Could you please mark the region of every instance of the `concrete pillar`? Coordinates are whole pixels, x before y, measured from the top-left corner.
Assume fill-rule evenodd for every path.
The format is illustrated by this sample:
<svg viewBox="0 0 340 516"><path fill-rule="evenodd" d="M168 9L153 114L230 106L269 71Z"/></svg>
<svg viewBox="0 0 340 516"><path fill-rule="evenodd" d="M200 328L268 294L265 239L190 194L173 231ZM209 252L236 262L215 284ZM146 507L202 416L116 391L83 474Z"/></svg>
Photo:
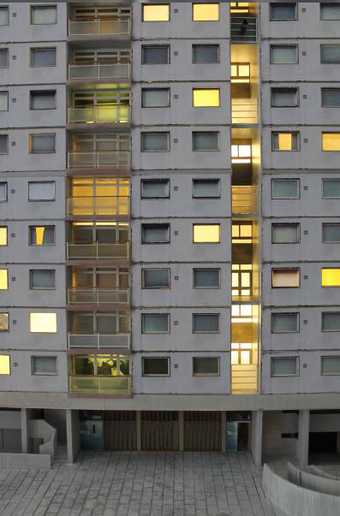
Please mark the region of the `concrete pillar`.
<svg viewBox="0 0 340 516"><path fill-rule="evenodd" d="M303 468L307 466L309 461L309 439L310 417L310 410L300 410L298 418L298 431L297 456L298 462L300 467Z"/></svg>
<svg viewBox="0 0 340 516"><path fill-rule="evenodd" d="M67 445L67 456L68 462L73 463L75 462L79 453L80 449L80 433L79 414L76 410L66 409L66 423Z"/></svg>
<svg viewBox="0 0 340 516"><path fill-rule="evenodd" d="M142 449L142 437L141 418L141 411L137 411L136 414L136 430L137 436L136 434L137 446L137 451L141 451Z"/></svg>
<svg viewBox="0 0 340 516"><path fill-rule="evenodd" d="M221 411L221 449L222 453L225 453L226 451L226 419L227 415L226 412Z"/></svg>
<svg viewBox="0 0 340 516"><path fill-rule="evenodd" d="M179 451L184 451L184 413L183 411L179 411L178 415L179 433Z"/></svg>
<svg viewBox="0 0 340 516"><path fill-rule="evenodd" d="M30 414L30 410L22 407L21 412L21 449L22 453L29 453L30 451L30 434L29 430Z"/></svg>
<svg viewBox="0 0 340 516"><path fill-rule="evenodd" d="M251 451L254 462L256 466L262 466L262 452L263 442L262 444L263 436L263 410L252 411L251 432Z"/></svg>

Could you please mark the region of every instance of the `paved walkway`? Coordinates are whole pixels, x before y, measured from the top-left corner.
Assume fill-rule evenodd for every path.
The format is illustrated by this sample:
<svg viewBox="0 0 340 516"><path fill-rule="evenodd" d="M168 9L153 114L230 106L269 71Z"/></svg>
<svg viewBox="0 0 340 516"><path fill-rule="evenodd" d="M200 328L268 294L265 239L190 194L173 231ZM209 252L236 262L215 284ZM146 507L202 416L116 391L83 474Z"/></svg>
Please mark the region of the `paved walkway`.
<svg viewBox="0 0 340 516"><path fill-rule="evenodd" d="M0 471L0 516L91 516L270 516L276 515L265 500L261 485L261 473L253 464L247 453L225 455L214 453L133 453L90 452L82 454L78 463L73 465L56 464L52 471L30 470Z"/></svg>

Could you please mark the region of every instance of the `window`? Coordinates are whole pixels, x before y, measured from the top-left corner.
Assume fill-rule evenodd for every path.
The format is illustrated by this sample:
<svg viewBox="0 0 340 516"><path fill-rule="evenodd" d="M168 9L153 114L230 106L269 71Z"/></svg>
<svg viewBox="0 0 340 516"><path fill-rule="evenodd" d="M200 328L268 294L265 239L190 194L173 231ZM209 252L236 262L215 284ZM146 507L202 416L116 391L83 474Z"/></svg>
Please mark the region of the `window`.
<svg viewBox="0 0 340 516"><path fill-rule="evenodd" d="M327 107L334 108L340 107L340 88L321 88L321 103L322 107Z"/></svg>
<svg viewBox="0 0 340 516"><path fill-rule="evenodd" d="M320 47L321 63L324 64L340 64L340 44L321 44Z"/></svg>
<svg viewBox="0 0 340 516"><path fill-rule="evenodd" d="M31 356L31 367L32 375L57 375L57 357L53 356Z"/></svg>
<svg viewBox="0 0 340 516"><path fill-rule="evenodd" d="M299 104L298 88L283 88L271 88L271 107L297 107Z"/></svg>
<svg viewBox="0 0 340 516"><path fill-rule="evenodd" d="M0 111L8 111L8 91L0 91Z"/></svg>
<svg viewBox="0 0 340 516"><path fill-rule="evenodd" d="M5 182L0 182L0 202L7 202L7 183Z"/></svg>
<svg viewBox="0 0 340 516"><path fill-rule="evenodd" d="M142 64L146 65L169 64L170 62L170 49L169 45L142 45Z"/></svg>
<svg viewBox="0 0 340 516"><path fill-rule="evenodd" d="M55 244L55 226L29 226L29 245L34 246L42 246L51 245Z"/></svg>
<svg viewBox="0 0 340 516"><path fill-rule="evenodd" d="M284 333L299 333L299 313L271 313L271 333L275 334Z"/></svg>
<svg viewBox="0 0 340 516"><path fill-rule="evenodd" d="M170 148L170 132L145 132L141 134L141 152L169 152Z"/></svg>
<svg viewBox="0 0 340 516"><path fill-rule="evenodd" d="M296 3L288 2L284 3L270 3L270 21L289 21L296 20Z"/></svg>
<svg viewBox="0 0 340 516"><path fill-rule="evenodd" d="M148 199L169 198L170 196L170 183L169 179L141 179L141 199Z"/></svg>
<svg viewBox="0 0 340 516"><path fill-rule="evenodd" d="M0 269L0 290L8 290L8 270L6 269Z"/></svg>
<svg viewBox="0 0 340 516"><path fill-rule="evenodd" d="M338 2L334 2L324 3L320 2L320 16L321 20L340 20L340 3Z"/></svg>
<svg viewBox="0 0 340 516"><path fill-rule="evenodd" d="M170 17L170 8L169 4L142 4L142 20L145 22L165 22L169 21Z"/></svg>
<svg viewBox="0 0 340 516"><path fill-rule="evenodd" d="M213 131L206 131L202 132L192 132L192 139L193 151L218 151L218 132Z"/></svg>
<svg viewBox="0 0 340 516"><path fill-rule="evenodd" d="M220 372L219 371L219 357L193 357L193 376L219 376Z"/></svg>
<svg viewBox="0 0 340 516"><path fill-rule="evenodd" d="M155 333L156 334L169 333L169 314L165 313L164 314L156 313L143 313L141 322L142 324L142 333L145 334Z"/></svg>
<svg viewBox="0 0 340 516"><path fill-rule="evenodd" d="M53 132L49 134L31 134L29 137L29 152L33 154L50 154L56 152L55 146L55 142L56 136Z"/></svg>
<svg viewBox="0 0 340 516"><path fill-rule="evenodd" d="M170 242L170 224L142 224L142 244L166 243Z"/></svg>
<svg viewBox="0 0 340 516"><path fill-rule="evenodd" d="M30 313L29 317L30 333L57 333L57 313L42 312L44 313Z"/></svg>
<svg viewBox="0 0 340 516"><path fill-rule="evenodd" d="M340 287L340 268L325 268L321 269L321 283L322 287Z"/></svg>
<svg viewBox="0 0 340 516"><path fill-rule="evenodd" d="M220 198L221 195L220 190L220 179L193 179L192 184L192 198Z"/></svg>
<svg viewBox="0 0 340 516"><path fill-rule="evenodd" d="M272 132L272 151L278 151L283 152L283 151L287 152L298 151L300 146L299 143L300 138L298 132Z"/></svg>
<svg viewBox="0 0 340 516"><path fill-rule="evenodd" d="M340 241L340 223L323 223L322 226L322 232L323 242L330 243L339 243Z"/></svg>
<svg viewBox="0 0 340 516"><path fill-rule="evenodd" d="M194 3L192 6L193 12L192 10L193 16L193 21L200 22L219 21L219 3Z"/></svg>
<svg viewBox="0 0 340 516"><path fill-rule="evenodd" d="M340 332L340 312L322 312L321 316L322 318L321 324L322 332Z"/></svg>
<svg viewBox="0 0 340 516"><path fill-rule="evenodd" d="M170 269L142 269L142 287L145 289L166 289L170 288Z"/></svg>
<svg viewBox="0 0 340 516"><path fill-rule="evenodd" d="M1 312L0 315L0 332L4 332L9 331L9 313Z"/></svg>
<svg viewBox="0 0 340 516"><path fill-rule="evenodd" d="M331 133L322 133L322 151L327 152L340 152L340 133L333 132Z"/></svg>
<svg viewBox="0 0 340 516"><path fill-rule="evenodd" d="M0 134L0 154L7 155L8 153L8 135L6 135L2 134L1 136Z"/></svg>
<svg viewBox="0 0 340 516"><path fill-rule="evenodd" d="M31 25L49 25L57 23L57 7L55 6L41 5L43 6L31 6Z"/></svg>
<svg viewBox="0 0 340 516"><path fill-rule="evenodd" d="M324 198L340 198L340 179L334 179L328 178L326 179L322 179L322 193Z"/></svg>
<svg viewBox="0 0 340 516"><path fill-rule="evenodd" d="M275 358L271 357L271 377L290 376L299 376L299 364L298 357L279 357Z"/></svg>
<svg viewBox="0 0 340 516"><path fill-rule="evenodd" d="M207 243L211 244L212 243L217 244L215 243L220 243L221 233L219 224L193 224L193 243Z"/></svg>
<svg viewBox="0 0 340 516"><path fill-rule="evenodd" d="M6 5L6 7L0 7L0 26L8 26L9 24L9 9Z"/></svg>
<svg viewBox="0 0 340 516"><path fill-rule="evenodd" d="M323 376L325 375L336 376L340 375L340 356L330 356L326 357L321 357L321 375Z"/></svg>
<svg viewBox="0 0 340 516"><path fill-rule="evenodd" d="M207 44L208 45L200 44L193 44L192 47L192 60L193 64L210 64L219 63L219 45L211 44L213 45Z"/></svg>
<svg viewBox="0 0 340 516"><path fill-rule="evenodd" d="M300 224L296 223L272 223L272 243L277 244L296 243L300 242Z"/></svg>
<svg viewBox="0 0 340 516"><path fill-rule="evenodd" d="M7 226L0 226L0 246L7 246L8 244L8 230Z"/></svg>
<svg viewBox="0 0 340 516"><path fill-rule="evenodd" d="M56 66L56 48L45 48L39 47L37 48L31 48L31 67L52 67Z"/></svg>
<svg viewBox="0 0 340 516"><path fill-rule="evenodd" d="M271 64L298 64L298 45L270 45L270 60Z"/></svg>
<svg viewBox="0 0 340 516"><path fill-rule="evenodd" d="M170 107L170 88L142 88L142 108Z"/></svg>
<svg viewBox="0 0 340 516"><path fill-rule="evenodd" d="M43 269L37 269L35 270L30 270L30 289L55 289L55 270Z"/></svg>
<svg viewBox="0 0 340 516"><path fill-rule="evenodd" d="M142 357L142 376L170 376L170 359L167 357Z"/></svg>
<svg viewBox="0 0 340 516"><path fill-rule="evenodd" d="M193 269L193 288L220 288L220 269L215 269L211 268L207 269L202 268L198 269Z"/></svg>
<svg viewBox="0 0 340 516"><path fill-rule="evenodd" d="M281 268L283 269L272 269L272 288L298 288L300 285L300 270L291 268L287 269Z"/></svg>
<svg viewBox="0 0 340 516"><path fill-rule="evenodd" d="M193 100L193 107L220 107L220 89L201 88L203 89L194 88L192 91Z"/></svg>
<svg viewBox="0 0 340 516"><path fill-rule="evenodd" d="M0 68L8 68L9 64L9 56L8 49L6 48L0 48Z"/></svg>
<svg viewBox="0 0 340 516"><path fill-rule="evenodd" d="M192 314L192 329L193 333L219 333L219 314L214 313L212 314L205 314L199 313L201 314Z"/></svg>
<svg viewBox="0 0 340 516"><path fill-rule="evenodd" d="M30 110L50 110L56 109L56 90L37 90L30 92Z"/></svg>
<svg viewBox="0 0 340 516"><path fill-rule="evenodd" d="M28 182L28 201L54 201L56 192L56 186L54 181L45 181L41 182Z"/></svg>
<svg viewBox="0 0 340 516"><path fill-rule="evenodd" d="M1 353L0 358L0 375L10 375L11 373L10 360L10 356L8 355L2 355Z"/></svg>

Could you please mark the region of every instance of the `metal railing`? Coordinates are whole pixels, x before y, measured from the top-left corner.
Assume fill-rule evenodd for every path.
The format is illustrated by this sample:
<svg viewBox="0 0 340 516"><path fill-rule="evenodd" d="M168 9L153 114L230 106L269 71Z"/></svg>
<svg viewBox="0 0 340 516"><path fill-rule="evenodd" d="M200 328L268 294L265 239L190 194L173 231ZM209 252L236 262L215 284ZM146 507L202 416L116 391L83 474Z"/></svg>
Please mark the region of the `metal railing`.
<svg viewBox="0 0 340 516"><path fill-rule="evenodd" d="M69 80L102 80L125 81L130 81L130 64L116 63L118 64L99 64L87 65L69 64Z"/></svg>
<svg viewBox="0 0 340 516"><path fill-rule="evenodd" d="M67 243L67 255L68 259L99 259L120 260L128 260L130 253L130 248L129 243L120 243L106 244L96 242L88 244Z"/></svg>
<svg viewBox="0 0 340 516"><path fill-rule="evenodd" d="M232 124L256 124L258 119L257 108L257 102L256 97L252 99L232 99Z"/></svg>
<svg viewBox="0 0 340 516"><path fill-rule="evenodd" d="M127 125L130 121L130 107L126 105L118 105L114 106L99 106L83 108L68 108L68 123L82 123L89 124L102 123L116 125Z"/></svg>
<svg viewBox="0 0 340 516"><path fill-rule="evenodd" d="M257 210L256 186L232 186L232 214L256 214Z"/></svg>
<svg viewBox="0 0 340 516"><path fill-rule="evenodd" d="M94 304L98 305L103 304L129 304L129 289L88 289L74 288L72 289L68 289L68 303L73 305L90 304Z"/></svg>
<svg viewBox="0 0 340 516"><path fill-rule="evenodd" d="M107 20L98 18L90 21L85 21L69 20L69 36L96 36L100 35L126 37L130 37L131 27L130 20Z"/></svg>
<svg viewBox="0 0 340 516"><path fill-rule="evenodd" d="M257 21L255 16L243 16L231 15L231 41L244 43L251 42L256 42L257 38Z"/></svg>
<svg viewBox="0 0 340 516"><path fill-rule="evenodd" d="M91 335L83 334L68 334L68 348L71 349L84 348L100 350L105 349L119 350L123 352L128 352L130 349L130 334L89 334Z"/></svg>
<svg viewBox="0 0 340 516"><path fill-rule="evenodd" d="M102 151L98 152L68 152L68 168L95 168L108 167L116 169L130 169L130 151Z"/></svg>
<svg viewBox="0 0 340 516"><path fill-rule="evenodd" d="M103 216L107 215L114 216L129 216L129 211L130 197L107 196L109 197L75 197L67 199L67 212L69 216Z"/></svg>
<svg viewBox="0 0 340 516"><path fill-rule="evenodd" d="M132 376L105 376L101 377L89 376L82 376L70 375L69 380L69 388L71 393L87 394L91 395L96 394L100 394L116 396L120 395L125 396L131 394L132 380Z"/></svg>

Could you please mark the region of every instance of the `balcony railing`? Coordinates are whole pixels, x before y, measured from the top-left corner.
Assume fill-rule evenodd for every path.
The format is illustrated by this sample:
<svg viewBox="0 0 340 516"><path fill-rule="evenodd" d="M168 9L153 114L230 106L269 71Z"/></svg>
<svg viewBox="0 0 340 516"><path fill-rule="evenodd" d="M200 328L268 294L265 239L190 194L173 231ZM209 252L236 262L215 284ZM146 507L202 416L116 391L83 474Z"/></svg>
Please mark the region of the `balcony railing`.
<svg viewBox="0 0 340 516"><path fill-rule="evenodd" d="M254 99L232 99L232 124L257 124L257 101L254 97Z"/></svg>
<svg viewBox="0 0 340 516"><path fill-rule="evenodd" d="M240 215L256 214L257 210L256 186L232 186L232 213Z"/></svg>
<svg viewBox="0 0 340 516"><path fill-rule="evenodd" d="M130 169L130 151L102 151L100 152L72 152L68 153L68 168L96 168L109 167L115 169Z"/></svg>
<svg viewBox="0 0 340 516"><path fill-rule="evenodd" d="M129 124L130 118L130 110L129 106L123 105L116 106L102 106L82 108L69 108L68 113L68 122L71 124L110 124L120 126Z"/></svg>
<svg viewBox="0 0 340 516"><path fill-rule="evenodd" d="M115 20L96 19L89 21L83 21L69 20L69 36L100 36L123 37L130 37L130 20Z"/></svg>
<svg viewBox="0 0 340 516"><path fill-rule="evenodd" d="M101 377L87 376L79 376L71 375L69 379L69 388L71 393L87 394L91 395L126 396L131 394L132 380L132 376L105 376Z"/></svg>
<svg viewBox="0 0 340 516"><path fill-rule="evenodd" d="M68 334L68 348L73 349L84 348L100 350L106 349L117 350L124 352L128 352L130 349L130 334L113 334L109 335L99 334L93 334L89 335L83 334Z"/></svg>
<svg viewBox="0 0 340 516"><path fill-rule="evenodd" d="M117 260L128 260L130 253L130 248L129 243L124 243L104 244L96 242L88 244L81 244L67 243L67 255L68 259L82 260L83 259L106 259L114 261Z"/></svg>
<svg viewBox="0 0 340 516"><path fill-rule="evenodd" d="M73 289L68 289L68 303L73 305L92 304L100 305L101 304L129 304L129 290L125 289L91 289L87 289L75 288Z"/></svg>
<svg viewBox="0 0 340 516"><path fill-rule="evenodd" d="M73 64L69 65L69 80L81 81L86 80L99 80L122 81L129 81L130 77L130 64L116 63L118 64L104 64L82 65Z"/></svg>
<svg viewBox="0 0 340 516"><path fill-rule="evenodd" d="M69 216L127 216L129 215L129 205L130 201L129 197L117 197L110 196L106 197L79 197L69 198L67 201L67 212Z"/></svg>
<svg viewBox="0 0 340 516"><path fill-rule="evenodd" d="M257 21L255 16L241 16L231 15L231 42L246 43L256 42L257 36Z"/></svg>

